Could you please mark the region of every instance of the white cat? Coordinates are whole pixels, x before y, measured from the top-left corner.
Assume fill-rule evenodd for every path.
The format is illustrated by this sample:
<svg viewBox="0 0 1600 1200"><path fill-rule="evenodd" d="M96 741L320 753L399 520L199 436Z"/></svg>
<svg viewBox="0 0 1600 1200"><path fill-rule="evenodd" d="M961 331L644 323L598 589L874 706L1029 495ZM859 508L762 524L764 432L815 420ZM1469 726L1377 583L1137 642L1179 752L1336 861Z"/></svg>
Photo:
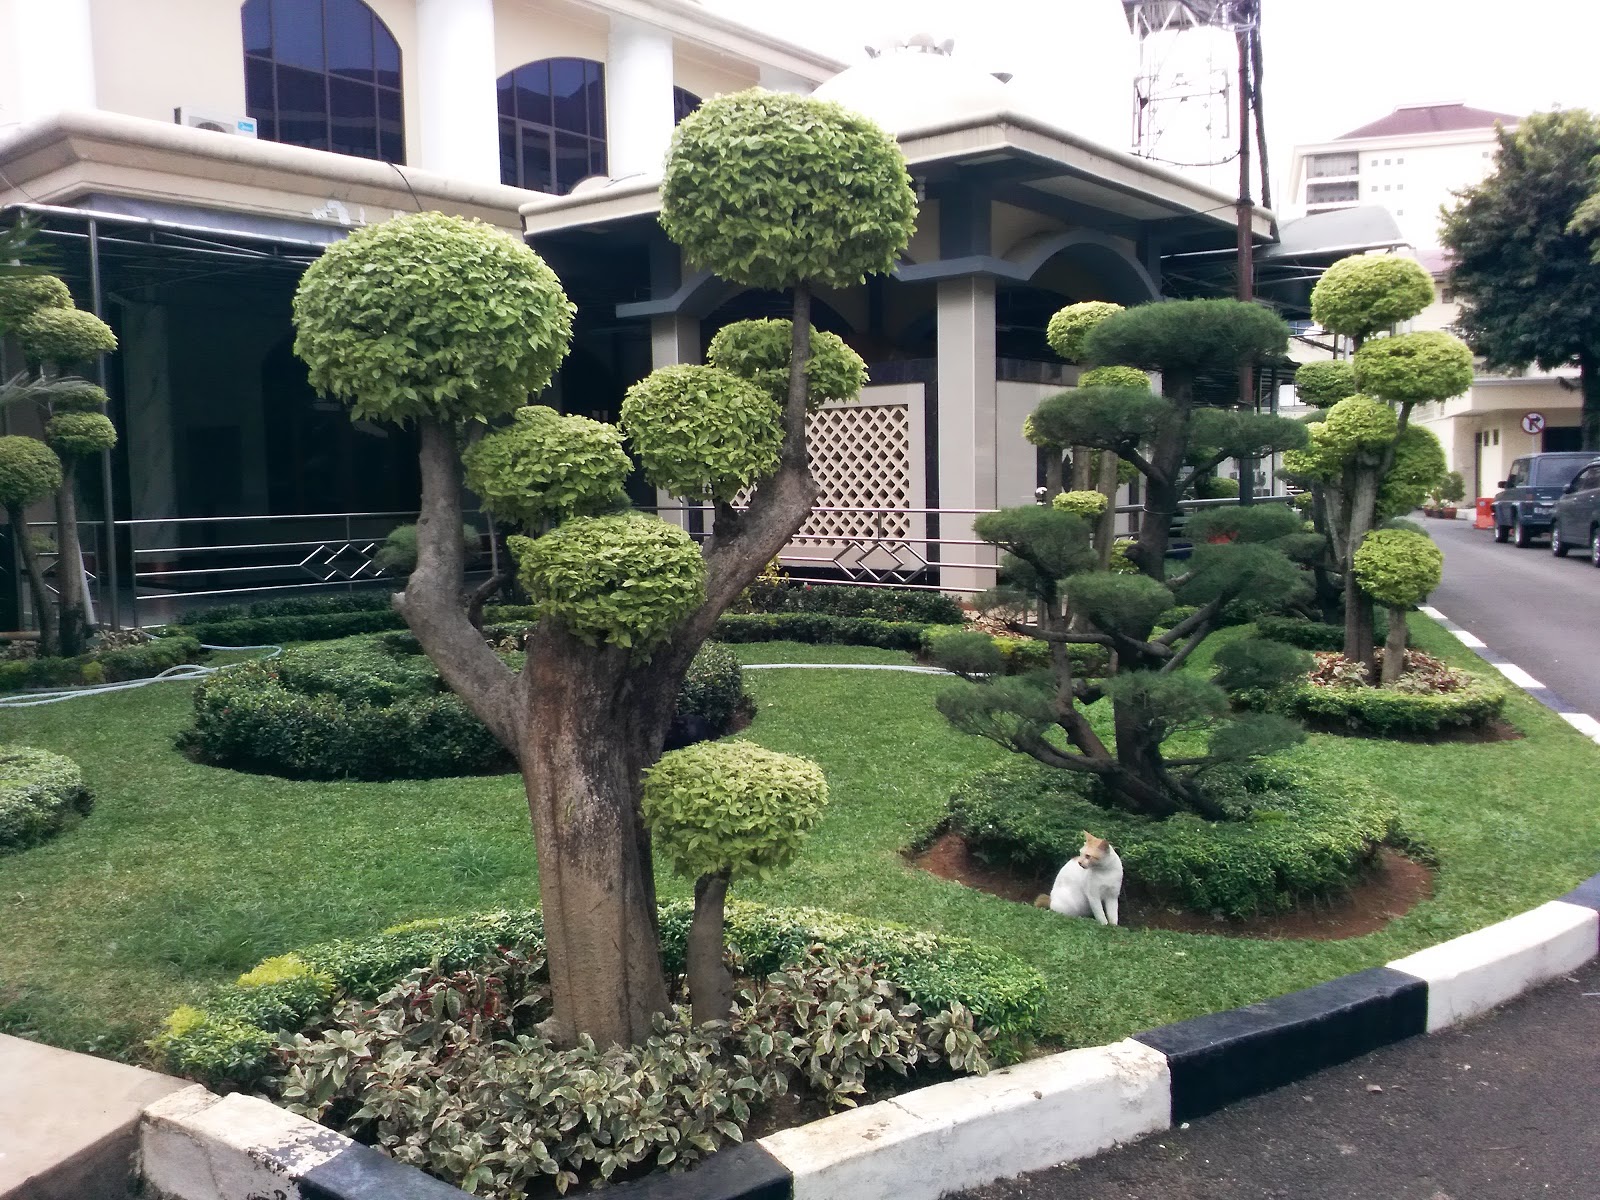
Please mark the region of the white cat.
<svg viewBox="0 0 1600 1200"><path fill-rule="evenodd" d="M1102 925L1117 925L1119 900L1123 877L1122 862L1109 842L1084 830L1084 843L1078 856L1068 861L1058 873L1048 898L1041 896L1035 904L1065 916L1076 917L1092 916Z"/></svg>

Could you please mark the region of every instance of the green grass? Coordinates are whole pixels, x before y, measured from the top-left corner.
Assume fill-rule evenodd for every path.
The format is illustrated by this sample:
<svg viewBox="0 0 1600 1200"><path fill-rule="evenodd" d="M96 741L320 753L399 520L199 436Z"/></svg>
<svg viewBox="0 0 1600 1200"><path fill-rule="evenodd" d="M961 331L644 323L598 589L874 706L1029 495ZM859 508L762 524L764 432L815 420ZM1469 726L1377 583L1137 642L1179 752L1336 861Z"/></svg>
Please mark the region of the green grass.
<svg viewBox="0 0 1600 1200"><path fill-rule="evenodd" d="M331 937L369 933L405 918L536 903L536 867L521 788L515 776L381 784L291 782L193 765L170 747L189 715L189 685L173 684L4 714L4 738L69 754L80 762L100 801L93 815L47 845L0 859L0 1029L132 1056L166 1011L270 954ZM897 672L761 671L747 676L759 713L745 736L771 748L812 756L828 771L832 807L794 865L763 884L735 885L735 896L834 908L988 940L1037 964L1052 983L1051 1034L1066 1044L1094 1044L1181 1017L1254 1001L1384 961L1546 901L1600 868L1600 809L1591 802L1600 750L1514 688L1506 715L1529 736L1516 742L1427 746L1319 736L1295 752L1379 781L1401 798L1406 828L1439 852L1436 896L1378 934L1342 942L1267 942L1103 927L1008 903L908 867L899 852L937 824L954 784L1003 752L950 730L932 708L941 678ZM755 644L735 647L744 662L910 662L908 654L843 647ZM1450 637L1419 617L1415 635L1422 648L1462 664L1477 662ZM663 895L687 895L685 882L663 876Z"/></svg>

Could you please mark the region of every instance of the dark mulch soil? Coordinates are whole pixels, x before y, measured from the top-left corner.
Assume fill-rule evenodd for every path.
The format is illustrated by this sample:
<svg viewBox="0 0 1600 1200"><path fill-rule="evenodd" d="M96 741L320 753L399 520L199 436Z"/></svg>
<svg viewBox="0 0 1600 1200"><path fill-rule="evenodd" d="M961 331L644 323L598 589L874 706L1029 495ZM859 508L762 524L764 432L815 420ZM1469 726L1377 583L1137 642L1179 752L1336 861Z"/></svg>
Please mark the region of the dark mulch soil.
<svg viewBox="0 0 1600 1200"><path fill-rule="evenodd" d="M1362 936L1379 930L1432 894L1432 870L1389 848L1383 848L1368 878L1340 897L1308 902L1295 911L1243 919L1232 919L1189 912L1167 906L1126 882L1119 913L1122 926L1272 940L1285 939L1335 940ZM1013 868L985 863L971 852L961 835L948 832L911 859L914 865L937 876L1017 903L1030 904L1049 891L1054 876L1033 876Z"/></svg>

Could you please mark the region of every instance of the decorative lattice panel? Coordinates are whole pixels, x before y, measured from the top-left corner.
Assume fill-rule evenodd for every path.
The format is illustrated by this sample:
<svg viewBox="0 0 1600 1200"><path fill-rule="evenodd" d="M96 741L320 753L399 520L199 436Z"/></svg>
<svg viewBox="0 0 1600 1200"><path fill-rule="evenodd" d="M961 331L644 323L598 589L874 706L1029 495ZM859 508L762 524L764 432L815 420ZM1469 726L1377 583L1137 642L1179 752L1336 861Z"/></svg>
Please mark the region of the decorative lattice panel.
<svg viewBox="0 0 1600 1200"><path fill-rule="evenodd" d="M830 406L812 414L807 424L812 472L820 488L817 508L872 508L888 512L814 512L800 531L799 539L822 541L849 538L905 538L910 532L907 508L915 505L912 482L912 444L908 406L899 404Z"/></svg>

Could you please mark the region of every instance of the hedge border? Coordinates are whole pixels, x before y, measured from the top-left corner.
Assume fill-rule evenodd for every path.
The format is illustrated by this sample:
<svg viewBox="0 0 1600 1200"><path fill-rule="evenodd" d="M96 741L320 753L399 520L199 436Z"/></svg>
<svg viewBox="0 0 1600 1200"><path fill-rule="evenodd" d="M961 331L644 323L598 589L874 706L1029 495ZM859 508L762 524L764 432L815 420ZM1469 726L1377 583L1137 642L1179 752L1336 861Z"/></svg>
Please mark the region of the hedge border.
<svg viewBox="0 0 1600 1200"><path fill-rule="evenodd" d="M424 919L393 926L371 937L322 943L269 959L213 993L205 1007L180 1006L150 1044L168 1069L213 1086L247 1088L264 1075L276 1034L295 1030L331 1010L340 993L371 999L416 968L435 963L449 971L479 962L503 946L542 949L542 920L538 909ZM1018 958L968 939L812 908L780 908L733 900L726 909L726 940L743 954L745 972L760 977L798 961L813 942L883 964L887 977L923 1008L936 1010L960 999L981 1023L1011 1037L1032 1038L1041 1028L1047 992L1042 974ZM679 899L659 907L663 965L670 974L682 973L693 902Z"/></svg>
<svg viewBox="0 0 1600 1200"><path fill-rule="evenodd" d="M73 760L50 752L20 745L0 745L0 854L22 850L44 841L61 831L74 813L86 816L93 808L93 795L85 783L81 769Z"/></svg>
<svg viewBox="0 0 1600 1200"><path fill-rule="evenodd" d="M0 661L0 693L37 688L84 686L148 678L181 664L199 661L202 654L201 640L187 633L158 636L144 644L106 650L93 650L72 658L51 657Z"/></svg>
<svg viewBox="0 0 1600 1200"><path fill-rule="evenodd" d="M1427 735L1482 728L1501 717L1507 696L1505 688L1474 674L1470 685L1456 692L1428 694L1407 693L1378 687L1337 688L1305 683L1295 684L1262 697L1235 697L1250 706L1305 720L1322 732L1344 732L1365 736Z"/></svg>

